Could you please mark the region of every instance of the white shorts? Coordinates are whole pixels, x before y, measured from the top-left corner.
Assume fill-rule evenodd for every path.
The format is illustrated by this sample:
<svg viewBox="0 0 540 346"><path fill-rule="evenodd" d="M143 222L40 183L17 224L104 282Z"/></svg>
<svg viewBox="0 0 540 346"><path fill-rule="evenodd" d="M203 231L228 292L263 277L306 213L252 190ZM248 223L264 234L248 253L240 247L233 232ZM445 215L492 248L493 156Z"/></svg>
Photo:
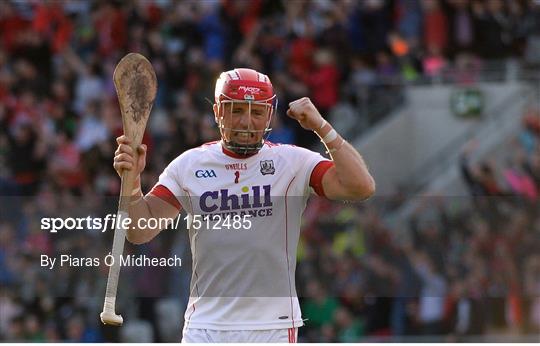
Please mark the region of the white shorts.
<svg viewBox="0 0 540 346"><path fill-rule="evenodd" d="M234 342L265 343L296 343L298 331L298 328L263 330L216 330L204 329L184 328L183 333L182 343L230 343Z"/></svg>

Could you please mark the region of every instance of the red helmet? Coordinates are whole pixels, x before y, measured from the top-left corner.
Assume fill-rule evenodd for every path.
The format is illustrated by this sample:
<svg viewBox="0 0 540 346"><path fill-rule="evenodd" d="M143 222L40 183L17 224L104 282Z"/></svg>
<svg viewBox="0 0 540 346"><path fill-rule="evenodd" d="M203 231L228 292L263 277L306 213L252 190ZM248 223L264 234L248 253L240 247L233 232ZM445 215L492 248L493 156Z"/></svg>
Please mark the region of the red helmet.
<svg viewBox="0 0 540 346"><path fill-rule="evenodd" d="M276 109L277 99L271 82L267 75L258 72L252 69L244 68L237 68L233 70L222 72L216 83L215 92L215 101L221 116L217 119L223 142L226 147L234 152L241 154L249 154L256 153L263 145L265 139L271 130L270 125L271 119ZM265 129L261 130L229 129L233 131L253 134L262 132L261 140L254 144L242 144L236 143L225 135L226 128L223 123L223 109L222 105L225 103L236 103L234 102L248 103L250 106L254 104L265 105L269 114Z"/></svg>
<svg viewBox="0 0 540 346"><path fill-rule="evenodd" d="M272 84L268 76L251 69L243 68L236 68L236 69L224 72L222 72L216 83L215 94L215 101L219 104L223 99L245 101L253 101L272 104L276 96L274 92Z"/></svg>

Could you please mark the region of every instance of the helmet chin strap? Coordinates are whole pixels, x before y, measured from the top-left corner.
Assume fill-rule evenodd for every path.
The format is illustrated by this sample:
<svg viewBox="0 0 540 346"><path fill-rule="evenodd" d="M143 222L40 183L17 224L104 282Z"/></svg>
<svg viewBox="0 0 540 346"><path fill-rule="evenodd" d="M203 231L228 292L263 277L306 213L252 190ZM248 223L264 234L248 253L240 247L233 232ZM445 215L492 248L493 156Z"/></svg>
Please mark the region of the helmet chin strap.
<svg viewBox="0 0 540 346"><path fill-rule="evenodd" d="M265 129L262 139L258 143L248 144L242 144L232 141L228 141L224 138L221 139L225 148L237 154L245 156L254 154L258 152L263 146L265 141L268 137L272 129Z"/></svg>

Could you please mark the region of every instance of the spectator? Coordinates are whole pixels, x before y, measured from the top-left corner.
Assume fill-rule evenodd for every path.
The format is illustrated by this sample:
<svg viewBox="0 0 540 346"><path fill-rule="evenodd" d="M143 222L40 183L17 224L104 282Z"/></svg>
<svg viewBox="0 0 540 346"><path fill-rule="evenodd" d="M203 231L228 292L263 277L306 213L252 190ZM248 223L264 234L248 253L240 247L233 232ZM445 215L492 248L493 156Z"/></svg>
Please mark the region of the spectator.
<svg viewBox="0 0 540 346"><path fill-rule="evenodd" d="M443 52L446 50L448 41L448 28L447 17L445 13L441 8L439 0L423 0L422 4L424 12L424 19L423 17L424 26L423 30L424 34L424 44L427 49Z"/></svg>
<svg viewBox="0 0 540 346"><path fill-rule="evenodd" d="M477 146L477 142L471 142L466 145L461 158L461 171L463 178L467 184L471 194L474 196L495 196L504 194L502 187L500 187L495 176L493 169L489 163L485 162L470 167L468 159L470 152Z"/></svg>
<svg viewBox="0 0 540 346"><path fill-rule="evenodd" d="M422 287L420 292L418 318L421 324L421 328L422 334L429 335L435 335L442 334L443 330L444 306L444 301L446 296L447 286L445 280L435 267L433 261L424 253L411 252L409 255L413 263L416 272L422 280Z"/></svg>
<svg viewBox="0 0 540 346"><path fill-rule="evenodd" d="M474 49L475 37L475 22L470 7L470 0L457 0L449 2L450 6L449 17L449 36L449 46L454 56L461 53L469 53Z"/></svg>
<svg viewBox="0 0 540 346"><path fill-rule="evenodd" d="M473 1L473 12L476 18L478 38L477 37L478 46L477 48L481 57L495 59L501 59L506 57L511 37L510 32L509 21L504 12L502 0L490 0L486 2Z"/></svg>
<svg viewBox="0 0 540 346"><path fill-rule="evenodd" d="M81 169L80 162L81 158L80 153L75 145L68 136L67 134L59 134L57 137L56 150L50 159L49 170L56 183L62 188L66 188L75 190L79 190L84 181L84 174Z"/></svg>
<svg viewBox="0 0 540 346"><path fill-rule="evenodd" d="M45 167L45 153L46 147L41 134L35 131L29 122L21 119L19 123L12 127L12 133L8 134L8 139L10 147L7 164L10 168L13 175L14 181L18 186L22 195L34 195L40 183L40 173ZM21 158L26 158L26 160L21 160Z"/></svg>
<svg viewBox="0 0 540 346"><path fill-rule="evenodd" d="M535 201L538 197L538 188L535 183L533 179L524 171L524 167L526 163L523 154L521 156L517 156L507 165L508 167L504 172L504 176L513 193L516 195L530 199L531 201Z"/></svg>
<svg viewBox="0 0 540 346"><path fill-rule="evenodd" d="M10 322L9 328L6 334L7 338L6 339L12 342L21 342L25 340L24 336L24 319L22 316L18 316L13 318Z"/></svg>
<svg viewBox="0 0 540 346"><path fill-rule="evenodd" d="M64 11L60 2L52 2L50 3L45 3L37 4L35 10L35 16L32 23L33 30L47 38L52 44L52 48L54 52L60 52L67 46L73 30L73 25Z"/></svg>
<svg viewBox="0 0 540 346"><path fill-rule="evenodd" d="M308 283L307 292L308 295L302 307L305 317L309 320L308 328L319 328L324 325L333 323L334 319L334 315L339 306L338 302L333 296L328 296L327 292L318 281L314 280Z"/></svg>
<svg viewBox="0 0 540 346"><path fill-rule="evenodd" d="M99 103L95 101L87 102L87 109L80 123L78 132L75 141L79 151L86 152L91 149L96 145L106 141L110 136L108 129L101 118L101 113L99 108Z"/></svg>
<svg viewBox="0 0 540 346"><path fill-rule="evenodd" d="M418 47L420 42L422 18L422 8L419 0L400 0L396 2L397 11L399 14L398 24L397 25L399 33L407 40L411 46Z"/></svg>
<svg viewBox="0 0 540 346"><path fill-rule="evenodd" d="M293 130L289 127L284 124L280 117L280 114L276 114L272 120L272 131L267 139L275 143L287 143L291 144L296 143L295 138L295 134Z"/></svg>
<svg viewBox="0 0 540 346"><path fill-rule="evenodd" d="M538 191L539 188L540 190L540 153L537 149L537 152L533 155L524 164L524 173L531 177Z"/></svg>
<svg viewBox="0 0 540 346"><path fill-rule="evenodd" d="M440 77L445 69L447 64L440 50L437 46L428 46L428 54L424 57L423 62L423 69L425 74L430 77Z"/></svg>
<svg viewBox="0 0 540 346"><path fill-rule="evenodd" d="M41 326L37 316L32 314L25 316L25 322L24 320L25 328L25 333L24 340L35 342L45 342L46 340Z"/></svg>
<svg viewBox="0 0 540 346"><path fill-rule="evenodd" d="M376 58L377 64L377 71L378 77L384 81L392 82L397 75L398 74L398 70L397 66L393 63L392 59L388 53L384 51L379 51Z"/></svg>
<svg viewBox="0 0 540 346"><path fill-rule="evenodd" d="M322 49L315 52L314 57L315 68L313 72L310 73L306 79L306 85L311 89L310 96L320 112L326 116L332 107L337 103L338 95L339 72L335 64L333 53L328 50L322 50Z"/></svg>
<svg viewBox="0 0 540 346"><path fill-rule="evenodd" d="M364 334L364 327L359 319L354 319L349 311L345 308L342 307L335 311L335 319L338 332L337 333L337 341L343 343L351 343L358 342Z"/></svg>
<svg viewBox="0 0 540 346"><path fill-rule="evenodd" d="M473 293L477 286L469 290L469 285L479 285L479 282L465 279L456 281L452 285L451 290L446 302L445 310L449 332L458 337L458 338L469 335L474 335L480 333L484 330L484 325L485 317L482 308L482 304L481 297L475 297Z"/></svg>
<svg viewBox="0 0 540 346"><path fill-rule="evenodd" d="M127 42L126 39L126 18L124 13L122 10L119 2L102 2L95 8L94 23L93 27L97 29L97 52L102 58L106 58L124 49Z"/></svg>
<svg viewBox="0 0 540 346"><path fill-rule="evenodd" d="M533 333L538 333L540 330L540 256L536 254L527 259L525 263L525 291L529 301L528 308L529 312L527 330L528 329Z"/></svg>

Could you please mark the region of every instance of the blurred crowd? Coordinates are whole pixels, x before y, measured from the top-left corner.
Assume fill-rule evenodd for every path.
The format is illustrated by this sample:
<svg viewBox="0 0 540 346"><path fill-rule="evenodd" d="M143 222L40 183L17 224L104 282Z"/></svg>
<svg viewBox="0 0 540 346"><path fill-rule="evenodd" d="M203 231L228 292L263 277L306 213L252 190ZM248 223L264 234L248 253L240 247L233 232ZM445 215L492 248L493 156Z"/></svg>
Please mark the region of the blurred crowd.
<svg viewBox="0 0 540 346"><path fill-rule="evenodd" d="M486 334L503 335L536 334L540 333L540 109L536 106L525 109L522 128L502 151L503 161L495 161L492 157L472 161L477 144L474 140L464 146L460 164L463 182L468 189L469 195L410 197L418 200L417 207L399 228L384 221L395 202L393 197L378 197L366 204L345 206L320 199L312 200L305 213L305 223L297 273L301 287L304 317L309 320L303 334L306 341L351 342L362 340L398 340L464 341L468 337ZM423 336L440 336L434 339L405 338Z"/></svg>
<svg viewBox="0 0 540 346"><path fill-rule="evenodd" d="M144 142L149 146L148 161L142 183L145 192L154 184L165 165L184 150L217 138L211 106L215 79L222 70L243 66L260 70L271 77L280 101L270 140L310 147L317 139L284 115L289 101L308 95L320 110L349 140L375 123L400 103L402 83L450 75L457 83L470 83L483 66L509 58L534 63L540 27L540 6L537 1L398 0L334 1L77 1L0 1L0 198L0 338L13 340L84 341L118 340L117 332L99 326L98 319L107 267L100 267L74 272L67 270L50 271L36 266L40 254L68 253L79 256L99 256L110 248L110 233L75 232L54 237L40 231L40 216L105 215L114 209L120 181L111 166L116 136L121 135L121 120L111 76L117 61L128 52L137 51L148 57L157 71L159 90ZM535 329L539 324L528 317L525 292L537 290L538 280L528 284L519 279L538 276L538 258L525 251L539 245L525 229L538 229L538 216L515 203L495 202L487 204L501 214L502 223L494 227L481 202L472 202L475 208L453 213L446 200L436 203L438 216L426 224L410 220L414 236L405 243L392 240L397 231L385 228L382 221L388 201L373 201L361 207L329 205L314 199L306 212L306 230L299 256L299 285L304 308L309 327L302 330L303 341L351 341L367 335L394 335L480 332L489 326L504 324ZM183 270L123 272L123 280L137 280L122 296L124 312L152 322L155 340L170 341L156 321L154 308L162 296L188 296L189 272ZM538 162L530 159L539 141L536 132L527 130L518 137L525 153L505 166L506 194L524 193L527 201L538 193ZM173 253L190 255L184 232L166 233L149 245L126 250L157 255ZM486 181L486 166L470 166L464 157L464 175L476 196L492 192L493 184ZM483 311L484 304L500 308L517 306L506 315ZM315 220L325 208L336 208L337 218ZM505 321L479 320L477 310ZM490 293L498 303L476 303ZM520 218L503 217L519 209Z"/></svg>

